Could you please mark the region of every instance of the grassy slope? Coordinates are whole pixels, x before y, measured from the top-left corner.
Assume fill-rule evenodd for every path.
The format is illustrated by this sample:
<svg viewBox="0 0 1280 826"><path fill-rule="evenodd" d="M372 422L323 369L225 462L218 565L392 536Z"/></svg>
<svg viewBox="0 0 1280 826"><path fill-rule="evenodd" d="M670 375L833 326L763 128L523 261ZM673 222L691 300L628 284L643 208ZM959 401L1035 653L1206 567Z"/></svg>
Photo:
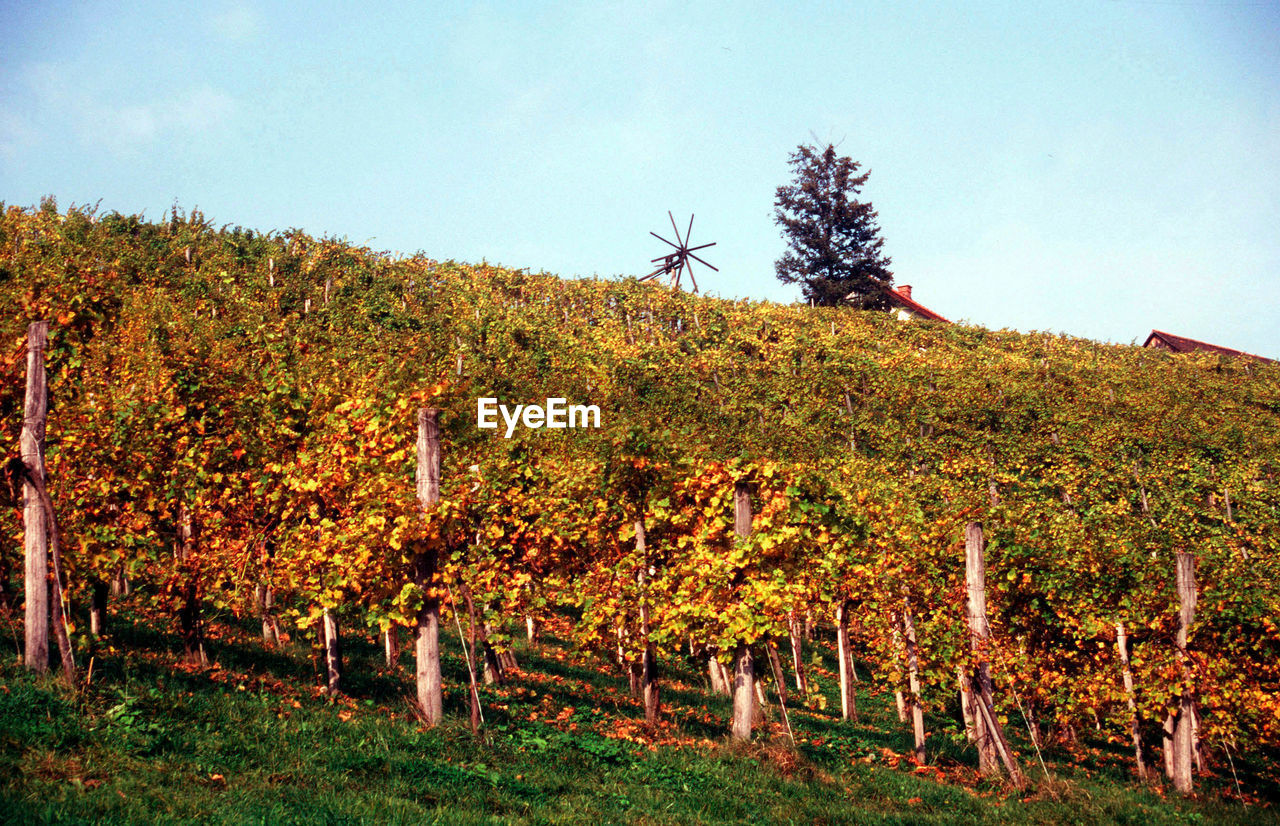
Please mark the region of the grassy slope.
<svg viewBox="0 0 1280 826"><path fill-rule="evenodd" d="M830 701L827 710L791 709L800 749L791 750L777 724L748 749L724 746L728 701L710 697L688 664L670 663L663 697L667 721L656 733L643 731L641 709L608 669L566 651L553 637L536 651L520 650L522 670L504 687L485 690L486 729L478 743L462 721L425 731L408 710L408 672L384 670L372 640L347 638L348 695L335 703L320 697L306 645L295 641L283 651L268 651L234 620L211 623L214 668L198 673L176 666L165 624L134 615L125 604L95 654L92 687L74 698L50 680L33 678L7 661L0 669L0 823L66 822L353 823L1032 823L1069 824L1280 823L1272 807L1255 799L1248 808L1220 796L1234 788L1230 776L1200 778L1203 801L1167 800L1161 790L1132 782L1122 746L1101 744L1046 755L1052 777L1021 796L974 774L972 752L952 744L949 717L930 717L930 767L918 769L898 756L909 750L909 732L897 722L891 698L862 686L860 723L840 723L830 711L837 703L831 651L818 644L823 663L815 672ZM463 721L465 665L456 646L446 651L447 713ZM1034 755L1024 749L1024 766L1036 765Z"/></svg>

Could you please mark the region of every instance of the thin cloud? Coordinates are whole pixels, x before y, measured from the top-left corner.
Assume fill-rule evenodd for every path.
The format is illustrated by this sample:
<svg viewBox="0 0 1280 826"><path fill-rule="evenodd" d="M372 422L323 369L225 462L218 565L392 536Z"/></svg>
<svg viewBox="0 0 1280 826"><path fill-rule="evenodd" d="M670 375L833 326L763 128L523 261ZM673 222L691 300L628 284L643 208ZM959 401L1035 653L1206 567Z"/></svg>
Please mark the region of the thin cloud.
<svg viewBox="0 0 1280 826"><path fill-rule="evenodd" d="M66 122L82 142L121 154L142 150L157 142L204 134L223 128L234 118L237 103L229 94L205 84L150 101L126 102L101 98L73 73L60 66L42 64L31 68L28 74L33 110L28 118L12 114L0 128L4 148L16 151L31 143L34 129L29 125L36 120L48 127Z"/></svg>

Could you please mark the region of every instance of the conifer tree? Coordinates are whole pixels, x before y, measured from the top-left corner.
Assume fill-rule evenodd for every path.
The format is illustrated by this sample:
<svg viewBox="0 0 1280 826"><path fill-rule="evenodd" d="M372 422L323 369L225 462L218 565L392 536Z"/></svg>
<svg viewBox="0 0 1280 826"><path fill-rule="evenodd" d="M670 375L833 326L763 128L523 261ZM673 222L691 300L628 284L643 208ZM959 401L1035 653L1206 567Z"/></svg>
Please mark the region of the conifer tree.
<svg viewBox="0 0 1280 826"><path fill-rule="evenodd" d="M793 184L776 189L774 219L782 229L789 248L775 264L777 276L784 284L800 283L804 299L818 305L842 304L850 294L854 303L868 309L888 309L884 291L892 282L891 259L883 255L876 212L871 204L856 200L870 173L857 174L860 165L848 157L837 155L833 145L822 148L801 144L788 161L794 172Z"/></svg>

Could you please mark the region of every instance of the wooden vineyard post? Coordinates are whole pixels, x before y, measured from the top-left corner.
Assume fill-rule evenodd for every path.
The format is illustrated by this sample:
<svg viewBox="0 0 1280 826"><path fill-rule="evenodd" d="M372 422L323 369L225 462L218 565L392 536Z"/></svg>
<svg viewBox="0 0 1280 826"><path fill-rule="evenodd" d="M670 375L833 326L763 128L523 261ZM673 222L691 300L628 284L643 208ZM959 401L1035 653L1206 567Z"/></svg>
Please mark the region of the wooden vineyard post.
<svg viewBox="0 0 1280 826"><path fill-rule="evenodd" d="M753 515L750 494L750 484L745 481L739 481L735 483L734 498L734 527L736 537L743 540L747 539L751 536Z"/></svg>
<svg viewBox="0 0 1280 826"><path fill-rule="evenodd" d="M1125 624L1121 621L1116 623L1117 647L1122 669L1122 679L1130 715L1130 731L1135 753L1136 769L1139 778L1146 778L1146 770L1140 733L1140 722L1137 709L1133 678L1128 649L1128 636Z"/></svg>
<svg viewBox="0 0 1280 826"><path fill-rule="evenodd" d="M923 717L923 709L920 698L921 687L919 676L917 636L912 615L910 599L904 593L902 619L906 650L907 667L909 683L909 701L914 738L916 763L923 764L925 760L925 746L926 736Z"/></svg>
<svg viewBox="0 0 1280 826"><path fill-rule="evenodd" d="M52 586L52 602L57 611L54 625L64 680L71 687L75 686L76 670L68 632L69 620L62 585L62 572L58 524L47 488L44 461L44 447L47 412L47 390L43 352L47 345L47 321L36 321L28 326L28 371L23 424L20 436L21 472L23 480L24 530L24 584L26 600L24 634L26 638L26 667L42 672L48 671L49 656L50 586Z"/></svg>
<svg viewBox="0 0 1280 826"><path fill-rule="evenodd" d="M792 656L796 689L800 696L800 702L803 702L808 695L807 678L804 670L802 644L802 629L793 609L788 615L788 626Z"/></svg>
<svg viewBox="0 0 1280 826"><path fill-rule="evenodd" d="M1203 757L1201 747L1199 706L1193 703L1192 708L1193 713L1192 718L1192 730L1191 734L1192 746L1193 764L1196 772L1204 772L1204 768Z"/></svg>
<svg viewBox="0 0 1280 826"><path fill-rule="evenodd" d="M479 621L478 632L483 664L483 680L486 685L499 685L504 683L504 665L497 650L489 639L493 629L488 621ZM489 604L483 605L483 610L486 614L489 609Z"/></svg>
<svg viewBox="0 0 1280 826"><path fill-rule="evenodd" d="M271 646L280 645L280 633L279 624L274 612L274 592L272 587L265 583L259 583L255 588L255 604L261 619L262 638L265 645Z"/></svg>
<svg viewBox="0 0 1280 826"><path fill-rule="evenodd" d="M27 380L23 422L20 439L21 458L26 470L23 486L25 615L24 622L25 653L24 662L28 669L45 672L49 669L49 630L50 612L48 562L48 535L45 512L36 487L36 481L43 482L44 474L43 454L47 407L45 379L44 352L47 345L47 321L39 321L29 324L28 331Z"/></svg>
<svg viewBox="0 0 1280 826"><path fill-rule="evenodd" d="M764 725L766 718L766 710L768 706L763 677L767 657L761 660L762 667L759 671L754 669L755 660L754 654L760 652L753 652L753 670L756 675L753 685L755 699L754 714L752 721L752 728L754 729Z"/></svg>
<svg viewBox="0 0 1280 826"><path fill-rule="evenodd" d="M978 522L969 522L966 527L965 547L966 553L967 615L970 632L971 650L977 664L969 678L971 699L975 710L975 731L979 755L979 769L984 773L992 773L998 770L997 759L1004 764L1012 782L1019 788L1024 787L1025 781L1020 769L1014 759L994 709L992 686L986 651L990 643L990 632L986 611L985 588L985 548L982 527Z"/></svg>
<svg viewBox="0 0 1280 826"><path fill-rule="evenodd" d="M1172 743L1172 765L1174 786L1181 793L1190 794L1192 790L1192 766L1195 748L1193 729L1196 715L1192 683L1193 677L1191 662L1187 649L1189 629L1194 620L1197 597L1193 555L1187 552L1178 552L1176 559L1176 585L1179 602L1179 621L1176 642L1183 673L1182 685L1177 712L1173 720Z"/></svg>
<svg viewBox="0 0 1280 826"><path fill-rule="evenodd" d="M966 738L969 743L977 743L977 727L973 701L971 681L965 667L962 665L957 667L957 679L959 687L961 710L966 734Z"/></svg>
<svg viewBox="0 0 1280 826"><path fill-rule="evenodd" d="M733 679L730 667L726 666L720 659L718 655L713 653L711 661L718 675L719 681L721 688L720 692L722 696L731 697L733 690Z"/></svg>
<svg viewBox="0 0 1280 826"><path fill-rule="evenodd" d="M639 696L641 690L640 683L640 664L631 662L628 657L627 646L629 636L626 626L626 618L623 613L619 613L615 621L615 656L616 662L621 672L628 680L628 687L631 697ZM620 601L620 595L615 595Z"/></svg>
<svg viewBox="0 0 1280 826"><path fill-rule="evenodd" d="M985 568L983 538L981 527L978 523L970 522L966 527L966 552L967 620L970 631L970 650L977 663L976 668L971 668L965 675L965 685L961 690L967 694L974 709L974 737L978 750L979 770L986 775L997 770L995 748L993 739L977 709L984 682L989 685L990 679L983 649L989 634L985 612Z"/></svg>
<svg viewBox="0 0 1280 826"><path fill-rule="evenodd" d="M656 652L656 645L650 638L650 622L647 595L648 570L649 564L643 518L637 518L635 522L636 542L637 553L641 563L638 581L640 588L640 601L639 610L641 635L644 646L641 681L646 723L650 725L656 724L659 712L659 691L657 679Z"/></svg>
<svg viewBox="0 0 1280 826"><path fill-rule="evenodd" d="M435 592L435 579L439 550L434 547L421 547L415 555L413 569L414 582L424 591L423 605L418 612L415 643L417 700L427 724L433 726L441 722L443 715L442 680L439 645L439 597ZM425 516L440 502L441 455L439 425L439 410L434 408L419 408L418 416L416 488L420 508Z"/></svg>
<svg viewBox="0 0 1280 826"><path fill-rule="evenodd" d="M322 633L321 637L324 650L324 655L326 679L326 690L329 696L336 696L341 690L342 663L339 630L337 620L331 609L326 607L323 611L322 620Z"/></svg>
<svg viewBox="0 0 1280 826"><path fill-rule="evenodd" d="M712 692L721 696L730 696L732 692L731 681L723 664L719 661L716 649L710 649L707 654L708 669Z"/></svg>
<svg viewBox="0 0 1280 826"><path fill-rule="evenodd" d="M895 687L895 705L899 722L906 723L908 718L907 707L904 693L900 684ZM896 622L892 622L893 649L896 657L906 656L901 633Z"/></svg>
<svg viewBox="0 0 1280 826"><path fill-rule="evenodd" d="M111 581L111 596L115 597L126 596L132 593L132 585L122 564L117 570Z"/></svg>
<svg viewBox="0 0 1280 826"><path fill-rule="evenodd" d="M843 599L837 604L836 614L837 655L841 695L841 712L843 721L856 719L856 688L851 666L852 661L848 636L848 616L849 604L848 600Z"/></svg>
<svg viewBox="0 0 1280 826"><path fill-rule="evenodd" d="M771 639L767 639L767 650L778 692L779 704L783 719L784 725L788 733L789 738L794 746L795 742L794 733L790 724L787 704L788 700L781 660L775 642Z"/></svg>
<svg viewBox="0 0 1280 826"><path fill-rule="evenodd" d="M734 670L732 691L733 701L732 738L737 741L745 742L750 740L753 720L756 716L756 700L754 688L755 676L754 664L750 646L745 642L739 642L734 651ZM734 497L735 519L735 533L738 539L744 541L751 535L752 511L749 484L739 480L735 485Z"/></svg>
<svg viewBox="0 0 1280 826"><path fill-rule="evenodd" d="M384 633L383 644L384 642L384 659L385 663L388 668L395 668L398 666L400 654L400 630L398 625L392 623Z"/></svg>
<svg viewBox="0 0 1280 826"><path fill-rule="evenodd" d="M514 651L509 641L505 641L500 647L495 647L496 655L504 673L510 670L515 670L519 668Z"/></svg>
<svg viewBox="0 0 1280 826"><path fill-rule="evenodd" d="M29 327L27 402L35 401L31 416L24 415L22 442L22 468L24 495L34 491L37 506L42 510L48 554L46 572L51 573L52 603L56 608L54 628L59 651L63 679L69 687L75 688L76 670L69 634L70 621L69 608L62 585L63 581L59 526L47 488L44 464L44 439L47 409L47 386L45 380L43 351L47 343L47 322L33 322ZM34 462L28 463L26 458L29 436L38 436L34 441ZM45 649L47 662L47 619L46 615ZM47 610L49 603L47 595L45 605Z"/></svg>
<svg viewBox="0 0 1280 826"><path fill-rule="evenodd" d="M199 540L198 526L190 507L184 502L179 502L175 555L181 579L182 606L179 611L180 629L183 641L185 662L203 667L209 664L204 645L199 578L194 557L196 544Z"/></svg>
<svg viewBox="0 0 1280 826"><path fill-rule="evenodd" d="M732 689L733 705L732 738L737 741L746 742L750 740L752 727L756 714L756 698L754 686L754 663L750 646L741 641L736 647L734 653L734 677Z"/></svg>
<svg viewBox="0 0 1280 826"><path fill-rule="evenodd" d="M91 583L90 634L94 637L101 637L105 632L106 610L109 587L108 583L100 579L93 579Z"/></svg>

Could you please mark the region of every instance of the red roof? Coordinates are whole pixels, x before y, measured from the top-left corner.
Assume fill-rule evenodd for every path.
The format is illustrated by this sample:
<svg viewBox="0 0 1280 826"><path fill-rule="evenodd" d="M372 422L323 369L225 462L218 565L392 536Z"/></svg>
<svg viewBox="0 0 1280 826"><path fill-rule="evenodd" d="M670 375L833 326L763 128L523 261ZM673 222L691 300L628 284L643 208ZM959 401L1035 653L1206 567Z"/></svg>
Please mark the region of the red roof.
<svg viewBox="0 0 1280 826"><path fill-rule="evenodd" d="M890 287L885 290L890 303L924 319L940 321L950 324L949 320L921 305L905 294Z"/></svg>
<svg viewBox="0 0 1280 826"><path fill-rule="evenodd" d="M1208 352L1235 357L1242 357L1268 363L1275 363L1273 360L1241 351L1171 334L1156 330L1152 330L1142 347L1150 348L1163 349L1178 353L1195 352Z"/></svg>

